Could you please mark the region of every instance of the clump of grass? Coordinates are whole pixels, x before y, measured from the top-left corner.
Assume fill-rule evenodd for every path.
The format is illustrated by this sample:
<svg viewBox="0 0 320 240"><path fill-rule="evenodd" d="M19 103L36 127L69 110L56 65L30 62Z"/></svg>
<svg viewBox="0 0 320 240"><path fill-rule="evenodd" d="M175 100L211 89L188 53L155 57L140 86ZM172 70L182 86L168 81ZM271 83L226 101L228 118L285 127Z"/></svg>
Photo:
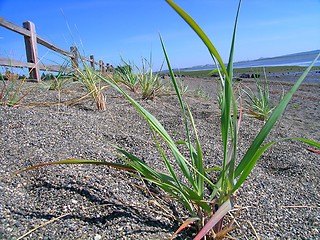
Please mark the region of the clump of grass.
<svg viewBox="0 0 320 240"><path fill-rule="evenodd" d="M139 73L137 74L139 83L141 90L141 95L142 99L148 100L152 100L156 97L162 94L164 86L163 82L161 80L159 72L155 74L152 69L152 67L151 56L149 62L146 58L142 58L142 66L140 70L137 66L137 68Z"/></svg>
<svg viewBox="0 0 320 240"><path fill-rule="evenodd" d="M122 59L122 65L117 67L116 66L114 80L117 82L119 82L126 86L129 90L133 92L137 92L139 88L139 79L136 73L134 73L135 66L133 63L129 62L126 61Z"/></svg>
<svg viewBox="0 0 320 240"><path fill-rule="evenodd" d="M5 79L3 80L15 81L19 79L19 75L17 74L15 74L12 72L7 68L6 68L4 76L1 76Z"/></svg>
<svg viewBox="0 0 320 240"><path fill-rule="evenodd" d="M186 95L190 93L189 86L186 84L185 83L183 79L179 78L176 77L177 85L179 89L181 95ZM167 90L171 92L173 92L171 91L175 92L175 89L173 84L171 80L168 85L167 83L168 88L167 86Z"/></svg>
<svg viewBox="0 0 320 240"><path fill-rule="evenodd" d="M247 86L246 87L242 89L246 96L247 97L245 101L247 105L247 112L251 117L256 118L262 121L267 121L272 112L274 108L270 102L269 90L268 83L265 72L265 68L264 71L265 77L263 81L259 80L258 78L254 77L256 88L256 92L251 88ZM254 76L256 75L255 73Z"/></svg>
<svg viewBox="0 0 320 240"><path fill-rule="evenodd" d="M61 74L62 73L58 73L58 75L56 76L53 75L53 79L51 80L49 85L45 86L45 88L49 90L53 90L61 92L64 89L71 85L72 83L71 79L73 79L70 76Z"/></svg>
<svg viewBox="0 0 320 240"><path fill-rule="evenodd" d="M161 80L160 73L154 73L152 69L152 63L151 56L149 62L146 58L142 58L142 65L143 66L139 67L132 62L129 62L122 59L122 65L117 67L113 76L113 82L122 84L131 91L137 93L141 94L141 98L145 100L153 100L157 96L161 95L163 90L164 86L163 82Z"/></svg>
<svg viewBox="0 0 320 240"><path fill-rule="evenodd" d="M27 78L25 75L22 79L19 79L19 76L6 69L5 75L0 74L0 78L2 85L0 88L0 106L4 106L11 107L18 106L24 98L28 95L31 90L32 89L24 89L24 83L26 82Z"/></svg>
<svg viewBox="0 0 320 240"><path fill-rule="evenodd" d="M166 167L165 171L157 171L133 154L117 146L116 148L125 164L119 164L103 161L76 159L45 163L30 167L22 171L30 170L37 167L55 164L90 164L105 165L132 172L137 172L146 180L155 184L182 204L189 211L189 217L176 233L191 224L195 224L199 234L193 239L199 240L203 238L213 239L217 236L223 237L232 227L224 227L224 217L233 207L234 194L244 183L260 157L268 148L278 142L288 140L287 138L269 142L264 144L264 141L277 121L281 116L292 96L302 82L320 54L315 60L305 71L290 90L276 107L265 124L239 160L237 155L238 141L238 134L242 117L241 109L238 105L232 80L233 74L233 57L237 23L241 1L239 3L236 16L228 66L225 66L219 53L207 36L190 16L171 0L166 0L169 5L183 18L198 35L208 49L214 61L218 66L222 90L221 101L221 131L223 152L220 165L210 169L206 169L202 150L193 116L186 102L182 97L177 81L171 67L170 62L162 38L160 38L162 47L171 78L178 100L184 123L186 140L175 142L161 123L120 87L112 81L100 76L101 79L118 91L126 98L149 125L160 155ZM298 140L320 148L320 143L311 140L299 138L292 138L289 140ZM209 175L212 171L217 172L218 178L211 180ZM181 145L188 149L188 153L184 154L179 150ZM177 166L179 171L174 170Z"/></svg>
<svg viewBox="0 0 320 240"><path fill-rule="evenodd" d="M186 95L190 92L189 89L188 85L184 83L184 81L179 78L177 80L177 85L181 94L182 95ZM173 85L171 81L172 90L175 91L174 85Z"/></svg>
<svg viewBox="0 0 320 240"><path fill-rule="evenodd" d="M61 101L61 92L68 87L76 83L72 80L73 76L74 75L70 73L72 72L68 72L69 66L68 61L67 61L63 64L62 64L57 75L51 74L53 73L47 74L42 74L44 75L44 79L41 79L46 81L42 81L42 88L46 90L55 91L57 91L58 95L58 102L60 105ZM51 80L46 80L46 78L48 78ZM50 83L48 85L47 81L48 82Z"/></svg>
<svg viewBox="0 0 320 240"><path fill-rule="evenodd" d="M80 67L75 68L75 72L74 75L76 79L77 80L83 85L88 93L94 100L96 104L97 108L97 109L102 111L106 110L106 101L105 97L103 93L103 89L106 87L101 85L101 80L98 76L96 71L93 68L89 67L82 59L82 65L83 69L79 68Z"/></svg>
<svg viewBox="0 0 320 240"><path fill-rule="evenodd" d="M70 71L68 70L69 66L68 61L67 61L63 64L62 64L59 70L58 74L55 75L51 73L52 74L43 74L44 77L41 79L44 81L48 81L49 83L43 82L44 86L44 89L51 90L59 91L60 92L64 89L71 85L73 83L72 80L73 77Z"/></svg>
<svg viewBox="0 0 320 240"><path fill-rule="evenodd" d="M74 38L70 26L66 20L67 27L73 40L74 44L72 51L75 56L79 56L80 62L80 66L75 62L69 59L68 61L74 70L73 75L75 81L79 81L85 89L90 96L92 97L96 104L97 109L102 111L106 110L106 99L102 90L106 87L101 85L101 81L99 77L97 77L98 72L92 67L87 64L87 60L82 56L85 56L83 48L82 41L80 41L80 48L79 47ZM79 48L82 49L83 53L84 54L80 54Z"/></svg>
<svg viewBox="0 0 320 240"><path fill-rule="evenodd" d="M192 93L195 97L200 98L207 100L211 99L210 98L209 94L204 91L202 87L198 86L200 87L195 88L192 92Z"/></svg>

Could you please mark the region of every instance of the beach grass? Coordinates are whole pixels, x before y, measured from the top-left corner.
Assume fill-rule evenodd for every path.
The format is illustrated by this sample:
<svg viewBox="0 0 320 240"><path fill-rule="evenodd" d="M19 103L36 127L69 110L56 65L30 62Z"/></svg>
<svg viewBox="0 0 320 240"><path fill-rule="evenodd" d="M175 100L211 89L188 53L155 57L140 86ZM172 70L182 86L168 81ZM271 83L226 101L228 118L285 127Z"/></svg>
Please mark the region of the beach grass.
<svg viewBox="0 0 320 240"><path fill-rule="evenodd" d="M242 87L242 91L245 95L246 111L248 115L254 118L256 118L262 121L267 121L274 108L270 102L270 98L268 82L265 71L264 72L264 80L260 80L259 78L255 77L254 76L256 91L249 87L245 85Z"/></svg>
<svg viewBox="0 0 320 240"><path fill-rule="evenodd" d="M121 57L122 63L123 64L117 67L116 67L113 79L115 81L113 82L118 82L122 84L127 87L130 91L135 92L137 92L139 87L139 80L137 74L134 72L135 68L135 64L132 62L127 61L122 58Z"/></svg>
<svg viewBox="0 0 320 240"><path fill-rule="evenodd" d="M152 57L150 54L150 58L148 61L146 58L142 58L142 63L141 61L142 67L140 68L136 67L138 71L138 74L137 74L141 91L141 95L142 99L147 100L152 100L156 97L161 95L163 92L164 88L164 84L161 80L160 75L161 74L153 72L152 67Z"/></svg>
<svg viewBox="0 0 320 240"><path fill-rule="evenodd" d="M28 79L25 75L21 80L18 75L12 73L7 69L4 77L1 73L0 76L0 106L4 106L13 107L18 106L28 94L32 91L35 86L32 88L27 89L23 87Z"/></svg>

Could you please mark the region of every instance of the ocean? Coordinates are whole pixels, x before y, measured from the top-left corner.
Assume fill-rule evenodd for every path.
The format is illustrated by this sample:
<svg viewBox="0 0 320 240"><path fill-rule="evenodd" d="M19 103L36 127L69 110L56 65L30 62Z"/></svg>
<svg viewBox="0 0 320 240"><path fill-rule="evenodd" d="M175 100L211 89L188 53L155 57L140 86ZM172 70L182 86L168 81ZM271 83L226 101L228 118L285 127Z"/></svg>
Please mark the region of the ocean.
<svg viewBox="0 0 320 240"><path fill-rule="evenodd" d="M315 50L313 51L305 52L275 57L269 58L261 58L256 60L248 61L235 62L234 64L234 68L246 68L255 67L282 66L309 66L316 57L320 52L320 50ZM207 70L211 70L216 68L215 66L210 64L210 65L191 67L193 68L186 68L182 70L184 71L192 71ZM315 66L320 66L320 59L318 59L314 65Z"/></svg>

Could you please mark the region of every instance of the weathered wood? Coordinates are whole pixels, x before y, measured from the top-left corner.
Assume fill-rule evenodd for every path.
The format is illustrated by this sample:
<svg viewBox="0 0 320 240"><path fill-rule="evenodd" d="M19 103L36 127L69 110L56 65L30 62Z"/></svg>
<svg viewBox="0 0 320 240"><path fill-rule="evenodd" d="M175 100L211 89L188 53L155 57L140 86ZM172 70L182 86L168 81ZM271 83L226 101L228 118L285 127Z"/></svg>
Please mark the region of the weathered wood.
<svg viewBox="0 0 320 240"><path fill-rule="evenodd" d="M69 52L62 49L49 42L48 42L44 39L38 36L37 37L37 42L42 45L48 48L65 56L69 57L73 56Z"/></svg>
<svg viewBox="0 0 320 240"><path fill-rule="evenodd" d="M82 62L83 61L90 62L91 64L92 61L91 58L87 58L85 57L86 56L78 55ZM97 65L100 63L96 62L92 62L95 64Z"/></svg>
<svg viewBox="0 0 320 240"><path fill-rule="evenodd" d="M14 24L6 20L2 17L0 17L0 26L4 27L10 30L23 35L27 37L30 37L31 35L29 30L28 32L28 30Z"/></svg>
<svg viewBox="0 0 320 240"><path fill-rule="evenodd" d="M3 66L11 67L28 68L33 68L35 64L33 63L21 62L21 61L9 59L3 58L0 57L0 65Z"/></svg>
<svg viewBox="0 0 320 240"><path fill-rule="evenodd" d="M33 63L23 62L21 61L4 58L0 57L0 66L12 67L17 68L32 68L36 65ZM39 64L39 69L45 71L61 72L61 65L55 65ZM69 69L68 67L67 70L71 71L70 67Z"/></svg>
<svg viewBox="0 0 320 240"><path fill-rule="evenodd" d="M105 71L105 67L103 61L101 66L100 61L95 63L93 55L89 59L85 57L80 55L76 47L71 47L69 52L56 46L55 45L36 35L35 28L33 23L29 21L30 27L32 24L34 28L31 32L27 27L27 23L25 23L27 29L23 28L12 23L6 20L2 17L0 17L0 26L4 27L10 30L19 34L23 35L25 39L28 63L24 63L20 61L9 59L0 58L0 65L5 66L28 68L33 72L37 72L36 67L42 70L55 71L61 71L56 65L46 65L34 64L38 61L37 48L36 42L50 49L63 55L71 58L73 67L78 67L79 58L81 58L81 61L86 61L90 62L91 67L95 68L95 65L100 65L100 70L103 72ZM31 77L40 79L40 72L38 77L38 74Z"/></svg>
<svg viewBox="0 0 320 240"><path fill-rule="evenodd" d="M31 35L30 31L26 29L16 25L6 20L2 17L0 17L0 26L4 27L10 30L22 35L26 37L31 37ZM71 57L71 55L69 52L62 49L49 42L43 38L39 36L37 36L37 43L38 43L50 49L68 57Z"/></svg>
<svg viewBox="0 0 320 240"><path fill-rule="evenodd" d="M106 72L105 69L105 65L103 61L101 60L99 61L100 71L101 73L105 73Z"/></svg>
<svg viewBox="0 0 320 240"><path fill-rule="evenodd" d="M95 63L94 59L94 55L90 55L90 64L93 70L94 68L95 70L95 64L93 63Z"/></svg>
<svg viewBox="0 0 320 240"><path fill-rule="evenodd" d="M79 65L78 61L79 57L79 54L77 48L78 47L72 46L70 48L71 56L72 54L71 59L72 67L74 68L78 68Z"/></svg>
<svg viewBox="0 0 320 240"><path fill-rule="evenodd" d="M24 36L25 41L26 53L27 58L27 62L36 64L33 66L35 67L29 68L29 72L30 78L37 79L35 80L39 81L41 80L40 71L38 61L38 57L37 40L35 26L32 22L28 21L27 21L23 23L23 27L28 30L29 30L30 34L30 37Z"/></svg>
<svg viewBox="0 0 320 240"><path fill-rule="evenodd" d="M62 70L61 65L52 65L42 64L41 66L40 64L40 69L43 70L50 72L59 72L64 71L66 74L69 70L69 72L74 71L70 68L63 68Z"/></svg>

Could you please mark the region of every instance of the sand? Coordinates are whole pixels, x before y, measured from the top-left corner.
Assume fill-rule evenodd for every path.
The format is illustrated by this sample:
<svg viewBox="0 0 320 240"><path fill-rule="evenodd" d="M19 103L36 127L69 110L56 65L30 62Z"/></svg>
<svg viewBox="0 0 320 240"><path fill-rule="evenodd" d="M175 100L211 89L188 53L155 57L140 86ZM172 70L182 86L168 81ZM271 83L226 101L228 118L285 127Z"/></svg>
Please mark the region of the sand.
<svg viewBox="0 0 320 240"><path fill-rule="evenodd" d="M90 99L71 106L41 106L33 103L55 102L69 100L84 94L77 88L72 86L58 94L56 91L45 91L35 88L24 98L19 107L14 108L4 107L0 108L0 173L3 178L0 182L0 239L15 239L42 224L46 224L28 235L23 239L169 239L179 225L172 215L177 215L181 218L187 216L187 212L177 202L165 199L164 194L153 185L142 181L117 170L104 167L76 165L51 166L27 172L13 178L9 178L11 173L34 164L71 158L91 159L121 162L111 144L116 144L135 154L155 168L165 170L154 145L148 126L132 107L121 95L110 88L106 89L107 110L103 112L95 110L95 105ZM237 193L235 205L242 208L240 215L236 220L239 225L238 229L229 234L237 239L254 239L258 236L262 239L320 239L320 188L319 167L320 155L307 150L308 146L299 142L289 141L275 145L262 156L247 181ZM200 87L210 96L209 100L188 94L186 98L194 115L207 166L217 166L221 163L220 116L216 101L217 87L210 78L183 78L184 83L189 86L190 90ZM307 83L302 85L288 106L285 114L267 139L276 140L285 137L304 137L320 141L319 83ZM131 95L156 116L175 140L184 139L182 120L175 96L161 96L152 101L142 101L136 93ZM241 158L262 125L261 121L244 116L240 131L239 158ZM279 101L283 90L287 92L293 82L285 76L279 76L269 80L271 100L274 104ZM253 79L244 79L236 85L253 86ZM185 231L176 239L186 239L190 238ZM146 186L156 195L146 191ZM36 83L26 83L32 87Z"/></svg>

